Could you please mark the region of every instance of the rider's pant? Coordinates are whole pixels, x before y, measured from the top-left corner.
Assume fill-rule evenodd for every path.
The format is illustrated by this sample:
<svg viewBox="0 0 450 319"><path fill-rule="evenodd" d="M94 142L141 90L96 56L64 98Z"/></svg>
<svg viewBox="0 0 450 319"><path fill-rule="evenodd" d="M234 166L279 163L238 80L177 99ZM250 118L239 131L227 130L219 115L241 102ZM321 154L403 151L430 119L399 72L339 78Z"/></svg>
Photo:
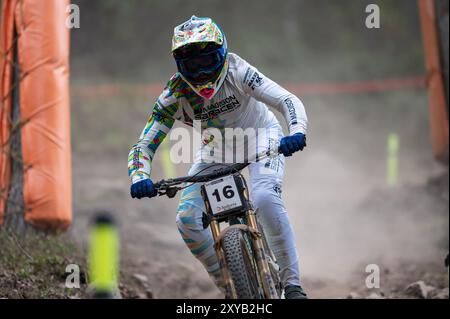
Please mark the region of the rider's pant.
<svg viewBox="0 0 450 319"><path fill-rule="evenodd" d="M282 184L284 168L284 156L277 157L250 164L249 168L250 178L251 199L256 209L259 220L264 228L267 239L280 267L280 274L283 285L300 285L297 250L293 230L281 197ZM194 184L183 191L178 209L177 220L178 228L184 241L193 254L203 265L218 286L222 286L219 264L213 245L213 241L210 229L203 229L202 217L205 207L200 192L201 184ZM197 163L192 166L189 172L190 176L205 169L202 173L206 172L211 164Z"/></svg>

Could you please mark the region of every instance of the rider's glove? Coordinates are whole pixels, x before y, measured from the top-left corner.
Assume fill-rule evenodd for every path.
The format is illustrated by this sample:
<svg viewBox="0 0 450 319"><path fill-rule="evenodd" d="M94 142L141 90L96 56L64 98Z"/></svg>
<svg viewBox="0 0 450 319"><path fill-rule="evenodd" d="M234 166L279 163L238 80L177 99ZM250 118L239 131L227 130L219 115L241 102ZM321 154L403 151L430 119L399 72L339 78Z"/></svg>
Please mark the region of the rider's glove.
<svg viewBox="0 0 450 319"><path fill-rule="evenodd" d="M136 198L140 199L146 197L153 197L157 195L157 192L152 181L149 179L145 179L140 181L139 181L131 185L131 191L130 189L131 196L132 198Z"/></svg>
<svg viewBox="0 0 450 319"><path fill-rule="evenodd" d="M285 156L290 156L294 153L300 150L301 152L306 145L306 137L304 134L300 133L296 133L295 135L283 137L280 142L279 151Z"/></svg>

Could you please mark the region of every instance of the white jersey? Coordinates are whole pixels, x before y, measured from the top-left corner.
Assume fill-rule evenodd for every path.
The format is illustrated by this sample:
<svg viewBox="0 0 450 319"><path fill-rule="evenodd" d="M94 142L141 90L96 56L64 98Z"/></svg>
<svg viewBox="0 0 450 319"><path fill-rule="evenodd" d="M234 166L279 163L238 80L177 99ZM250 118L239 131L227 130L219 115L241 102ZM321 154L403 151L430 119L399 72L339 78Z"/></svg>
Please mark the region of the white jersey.
<svg viewBox="0 0 450 319"><path fill-rule="evenodd" d="M128 169L133 182L150 177L151 163L156 149L170 130L175 120L179 120L189 125L193 125L194 120L201 121L201 129L217 129L222 132L227 128L240 128L244 130L249 128L258 129L272 127L277 121L275 116L267 107L272 107L282 113L288 125L290 135L301 132L306 135L307 127L307 118L304 106L300 99L264 75L236 54L228 53L229 62L227 75L221 87L210 101L196 94L178 73L171 78L157 101L149 120L138 141L130 151Z"/></svg>

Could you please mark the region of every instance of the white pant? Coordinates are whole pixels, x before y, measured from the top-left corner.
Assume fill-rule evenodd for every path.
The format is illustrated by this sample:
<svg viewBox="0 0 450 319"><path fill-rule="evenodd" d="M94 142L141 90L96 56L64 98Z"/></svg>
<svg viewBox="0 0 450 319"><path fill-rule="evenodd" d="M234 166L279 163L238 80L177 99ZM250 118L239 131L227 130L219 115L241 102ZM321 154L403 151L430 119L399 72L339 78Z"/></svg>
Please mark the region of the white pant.
<svg viewBox="0 0 450 319"><path fill-rule="evenodd" d="M293 230L281 197L281 193L284 169L284 157L281 155L275 158L263 160L249 165L251 197L252 202L256 209L259 220L264 228L267 239L280 267L281 280L284 286L289 285L300 285L298 262L298 257ZM213 241L210 229L203 229L202 217L205 210L204 203L200 194L200 184L194 184L183 191L178 208L177 221L178 228L185 242L193 254L204 266L219 287L222 283L218 261L213 246ZM206 173L211 169L217 169L217 165L204 163L195 163L189 171L189 175L193 175L201 170L206 169L201 173ZM259 151L268 149L268 144L274 140L262 139L257 142ZM282 135L281 128L277 122L272 128L276 127L279 139Z"/></svg>

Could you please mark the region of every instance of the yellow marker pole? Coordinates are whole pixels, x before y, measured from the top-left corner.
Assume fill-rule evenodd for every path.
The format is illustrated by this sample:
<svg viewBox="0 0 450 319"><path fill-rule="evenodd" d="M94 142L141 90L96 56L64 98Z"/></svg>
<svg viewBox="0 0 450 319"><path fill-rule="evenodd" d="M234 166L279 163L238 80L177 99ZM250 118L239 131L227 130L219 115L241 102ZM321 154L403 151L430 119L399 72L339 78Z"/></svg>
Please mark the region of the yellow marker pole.
<svg viewBox="0 0 450 319"><path fill-rule="evenodd" d="M161 157L164 174L164 175L166 179L170 178L174 178L176 175L176 171L172 161L171 162L170 155L170 151L169 147L170 141L166 140L162 142L161 147Z"/></svg>
<svg viewBox="0 0 450 319"><path fill-rule="evenodd" d="M387 150L388 154L387 159L387 183L389 187L393 187L397 185L398 179L398 160L399 142L399 138L397 134L393 133L389 135L387 145Z"/></svg>
<svg viewBox="0 0 450 319"><path fill-rule="evenodd" d="M89 266L91 281L91 283L94 289L94 298L113 298L115 290L118 286L119 252L119 238L116 226L112 218L108 214L103 214L96 217L91 233L89 251Z"/></svg>

